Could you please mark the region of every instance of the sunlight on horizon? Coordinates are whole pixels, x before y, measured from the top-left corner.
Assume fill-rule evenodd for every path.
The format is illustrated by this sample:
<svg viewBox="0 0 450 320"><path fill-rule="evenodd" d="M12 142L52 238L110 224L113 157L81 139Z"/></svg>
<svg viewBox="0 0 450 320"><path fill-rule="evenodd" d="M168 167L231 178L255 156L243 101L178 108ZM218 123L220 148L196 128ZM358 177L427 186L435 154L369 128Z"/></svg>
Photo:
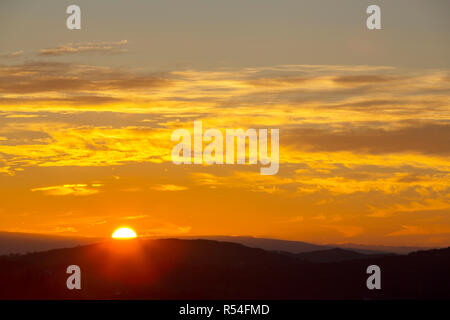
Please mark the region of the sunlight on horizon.
<svg viewBox="0 0 450 320"><path fill-rule="evenodd" d="M137 236L137 234L132 229L123 227L125 228L120 228L113 232L112 237L114 239L127 239L136 238Z"/></svg>

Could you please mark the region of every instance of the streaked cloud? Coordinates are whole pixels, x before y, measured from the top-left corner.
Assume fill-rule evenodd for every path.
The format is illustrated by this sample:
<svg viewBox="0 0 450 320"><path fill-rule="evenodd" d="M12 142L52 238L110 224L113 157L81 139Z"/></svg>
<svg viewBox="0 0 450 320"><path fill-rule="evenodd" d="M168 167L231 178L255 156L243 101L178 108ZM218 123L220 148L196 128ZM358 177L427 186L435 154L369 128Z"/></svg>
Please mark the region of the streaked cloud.
<svg viewBox="0 0 450 320"><path fill-rule="evenodd" d="M195 206L180 214L176 203L199 204L205 208L213 207L218 199L227 199L211 219L217 223L217 232L227 233L227 227L242 233L252 224L253 235L283 235L294 238L300 233L314 242L322 234L333 238L364 242L376 239L399 242L414 236L415 241L436 242L435 224L449 225L450 166L448 140L450 119L448 70L402 70L391 67L359 66L286 66L209 70L174 70L156 73L92 65L36 61L21 64L0 66L0 180L20 182L23 194L64 195L94 195L101 200L96 208L90 208L92 197L63 198L79 209L71 219L65 218L44 230L68 230L73 227L81 234L93 234L95 228L105 230L123 222L143 224L148 235L208 233L210 224ZM249 166L176 166L171 163L171 132L179 127L192 130L193 120L202 119L206 128L280 128L280 170L277 176L260 176L258 168ZM36 186L32 172L39 172L39 177L57 177L64 171L73 182L88 172L83 181L101 181L89 184L69 184L54 178L45 186ZM38 197L42 201L41 215L57 201L58 197ZM403 231L403 226L420 226L429 232L421 231ZM24 229L39 223L30 219ZM243 209L253 218L244 219ZM89 219L99 212L105 216ZM167 215L174 218L177 223L170 223ZM9 205L7 211L19 210Z"/></svg>
<svg viewBox="0 0 450 320"><path fill-rule="evenodd" d="M142 232L141 236L148 237L158 237L170 235L182 235L187 234L191 231L192 227L190 226L182 226L169 223L164 223L154 227L146 229Z"/></svg>
<svg viewBox="0 0 450 320"><path fill-rule="evenodd" d="M92 185L90 186L86 184L66 184L64 185L44 187L34 188L30 190L33 192L41 192L46 195L55 196L63 196L67 195L82 196L86 196L95 194L99 192L98 187L102 185Z"/></svg>
<svg viewBox="0 0 450 320"><path fill-rule="evenodd" d="M0 57L3 58L16 58L21 56L25 53L24 52L23 50L19 50L17 51L16 51L8 53L0 54Z"/></svg>
<svg viewBox="0 0 450 320"><path fill-rule="evenodd" d="M160 191L180 191L187 190L188 188L184 186L180 186L176 185L167 184L165 185L156 185L152 187L153 190Z"/></svg>
<svg viewBox="0 0 450 320"><path fill-rule="evenodd" d="M129 52L125 47L129 41L125 40L120 40L122 41L90 42L79 42L63 44L58 46L54 48L41 49L38 55L45 56L55 56L68 55L82 53L90 53L111 54L115 54Z"/></svg>
<svg viewBox="0 0 450 320"><path fill-rule="evenodd" d="M432 226L414 225L403 225L401 230L390 233L386 236L398 236L425 235L446 234L450 234L450 227L448 226L436 225Z"/></svg>
<svg viewBox="0 0 450 320"><path fill-rule="evenodd" d="M141 215L129 216L128 216L123 219L128 220L134 220L148 218L149 216L150 215L142 214Z"/></svg>
<svg viewBox="0 0 450 320"><path fill-rule="evenodd" d="M347 123L329 128L298 128L286 130L282 141L288 145L294 145L299 146L298 141L301 141L302 148L312 151L357 151L377 154L384 153L409 152L417 152L425 154L450 154L450 145L448 139L450 135L450 121L428 122L412 121L410 122L398 122L389 128L384 128L385 123L378 124L383 128L378 128L376 123L362 123L356 127Z"/></svg>
<svg viewBox="0 0 450 320"><path fill-rule="evenodd" d="M106 67L81 65L59 62L28 62L20 65L6 66L0 66L0 92L7 94L20 94L18 103L33 103L34 96L43 103L55 99L54 103L59 104L72 101L76 104L79 97L81 102L88 103L87 98L91 99L90 104L103 103L105 98L114 101L122 101L121 96L114 94L114 90L133 90L137 89L146 90L156 87L169 86L172 82L158 74L140 74ZM13 96L7 96L5 102L13 103ZM46 92L47 96L35 96ZM109 91L109 95L103 92ZM31 96L23 96L24 93Z"/></svg>

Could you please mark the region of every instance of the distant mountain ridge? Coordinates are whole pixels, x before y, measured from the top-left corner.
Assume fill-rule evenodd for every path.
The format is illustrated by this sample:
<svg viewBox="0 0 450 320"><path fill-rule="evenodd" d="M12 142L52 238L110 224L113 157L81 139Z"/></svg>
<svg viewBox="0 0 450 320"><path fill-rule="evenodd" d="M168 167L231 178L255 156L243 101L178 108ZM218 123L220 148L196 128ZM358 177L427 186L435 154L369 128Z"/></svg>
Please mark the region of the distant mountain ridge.
<svg viewBox="0 0 450 320"><path fill-rule="evenodd" d="M67 248L94 243L102 241L102 239L96 238L70 237L47 235L25 233L5 232L0 232L0 255L15 253L20 253L20 254L44 251L60 248Z"/></svg>
<svg viewBox="0 0 450 320"><path fill-rule="evenodd" d="M187 236L178 238L182 239L203 239L221 241L237 243L242 244L248 247L255 248L259 248L272 251L283 251L293 253L309 252L314 251L327 249L332 247L319 245L298 241L281 240L275 239L264 238L260 238L241 236Z"/></svg>
<svg viewBox="0 0 450 320"><path fill-rule="evenodd" d="M251 248L259 248L274 251L281 251L293 253L300 253L331 249L334 248L341 248L364 254L384 254L389 253L406 254L414 251L423 250L428 250L433 248L420 247L375 246L355 244L337 244L319 245L305 242L265 238L259 238L247 236L179 236L180 239L205 239L237 243L239 243ZM0 232L0 255L14 253L29 253L61 248L66 248L100 242L108 240L103 238L74 237L24 233L6 232Z"/></svg>
<svg viewBox="0 0 450 320"><path fill-rule="evenodd" d="M292 253L299 253L338 248L346 249L364 254L384 254L388 253L405 254L415 251L434 249L431 247L417 247L387 246L365 245L348 243L344 244L332 244L320 245L297 241L265 238L261 238L246 236L185 236L177 238L184 239L206 239L239 243L250 247L276 251L284 251Z"/></svg>
<svg viewBox="0 0 450 320"><path fill-rule="evenodd" d="M431 250L436 248L434 247L428 247L406 246L397 246L375 245L369 245L349 243L343 243L345 244L329 245L326 246L333 246L345 249L349 249L363 253L372 252L390 252L400 254L408 254L412 252L424 250Z"/></svg>
<svg viewBox="0 0 450 320"><path fill-rule="evenodd" d="M380 257L390 255L394 255L393 253L379 254L365 254L353 251L346 249L338 248L334 248L330 249L322 250L293 254L299 259L310 262L322 263L326 263L346 261L364 259L368 259L376 257Z"/></svg>

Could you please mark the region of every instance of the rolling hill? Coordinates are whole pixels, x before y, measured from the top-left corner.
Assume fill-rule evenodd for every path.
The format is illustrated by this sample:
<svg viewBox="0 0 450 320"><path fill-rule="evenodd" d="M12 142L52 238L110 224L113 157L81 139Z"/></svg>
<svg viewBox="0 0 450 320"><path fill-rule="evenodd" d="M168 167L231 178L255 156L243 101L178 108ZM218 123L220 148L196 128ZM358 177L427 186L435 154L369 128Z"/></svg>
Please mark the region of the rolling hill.
<svg viewBox="0 0 450 320"><path fill-rule="evenodd" d="M0 232L0 255L15 253L29 253L49 250L59 248L68 248L80 245L84 245L98 242L102 239L95 238L69 237L26 233L5 232Z"/></svg>
<svg viewBox="0 0 450 320"><path fill-rule="evenodd" d="M251 248L234 243L205 240L181 240L177 239L147 240L120 240L17 256L0 256L0 299L7 299L450 299L450 248L413 253L408 255L373 256L336 262L320 263L299 259L296 255ZM379 265L382 271L382 290L368 290L366 286L366 268L372 264ZM74 264L81 268L82 290L67 290L66 285L66 267Z"/></svg>

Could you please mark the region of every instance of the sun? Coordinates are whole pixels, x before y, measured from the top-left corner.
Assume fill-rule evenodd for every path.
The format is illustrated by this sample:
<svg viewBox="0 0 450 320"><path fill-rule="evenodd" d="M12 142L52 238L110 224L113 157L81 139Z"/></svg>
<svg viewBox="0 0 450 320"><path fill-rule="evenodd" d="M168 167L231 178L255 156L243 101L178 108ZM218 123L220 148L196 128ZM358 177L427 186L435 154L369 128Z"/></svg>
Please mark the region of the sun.
<svg viewBox="0 0 450 320"><path fill-rule="evenodd" d="M124 227L122 228L116 229L112 235L112 238L117 239L127 239L136 238L137 236L135 232L132 229Z"/></svg>

